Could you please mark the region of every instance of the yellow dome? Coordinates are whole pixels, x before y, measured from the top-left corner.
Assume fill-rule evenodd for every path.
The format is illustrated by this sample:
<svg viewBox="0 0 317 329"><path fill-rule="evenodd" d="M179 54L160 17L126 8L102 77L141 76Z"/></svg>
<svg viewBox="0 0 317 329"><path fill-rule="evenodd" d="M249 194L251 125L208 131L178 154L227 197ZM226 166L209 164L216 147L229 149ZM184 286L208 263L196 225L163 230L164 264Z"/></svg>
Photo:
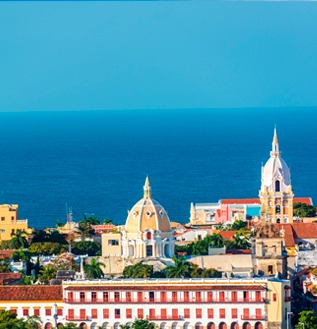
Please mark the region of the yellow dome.
<svg viewBox="0 0 317 329"><path fill-rule="evenodd" d="M126 222L125 228L128 233L132 233L143 232L148 229L155 230L153 231L170 232L171 230L170 221L168 217L167 213L163 207L156 201L152 199L151 195L151 191L150 182L147 176L144 187L144 196L141 200L137 202L129 212Z"/></svg>

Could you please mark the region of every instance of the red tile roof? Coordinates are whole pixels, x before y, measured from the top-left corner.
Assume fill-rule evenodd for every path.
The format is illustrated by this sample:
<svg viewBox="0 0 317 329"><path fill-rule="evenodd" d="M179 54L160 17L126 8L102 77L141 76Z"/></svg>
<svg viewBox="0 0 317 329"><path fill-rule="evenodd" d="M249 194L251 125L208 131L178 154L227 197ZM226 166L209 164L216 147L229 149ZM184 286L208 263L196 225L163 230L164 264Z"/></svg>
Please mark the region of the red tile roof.
<svg viewBox="0 0 317 329"><path fill-rule="evenodd" d="M259 198L248 198L244 199L222 199L221 202L223 204L258 204L260 205L261 203Z"/></svg>
<svg viewBox="0 0 317 329"><path fill-rule="evenodd" d="M4 284L5 285L12 284L14 282L19 281L22 277L22 273L14 273L8 272L10 273L0 273L0 285Z"/></svg>
<svg viewBox="0 0 317 329"><path fill-rule="evenodd" d="M224 240L232 240L234 236L237 232L238 231L218 231L217 234L220 234ZM215 230L214 232L216 232Z"/></svg>
<svg viewBox="0 0 317 329"><path fill-rule="evenodd" d="M15 250L9 249L11 250L0 250L0 259L8 258L11 259L13 254L16 250Z"/></svg>
<svg viewBox="0 0 317 329"><path fill-rule="evenodd" d="M249 249L237 249L235 250L228 250L227 249L226 254L251 254L251 250Z"/></svg>
<svg viewBox="0 0 317 329"><path fill-rule="evenodd" d="M26 301L33 300L31 301L41 300L58 301L63 300L62 286L32 285L34 286L0 286L0 301Z"/></svg>
<svg viewBox="0 0 317 329"><path fill-rule="evenodd" d="M294 247L295 245L294 234L292 226L294 224L274 224L276 228L277 228L280 232L283 228L285 232L284 234L284 238L285 246L288 247Z"/></svg>
<svg viewBox="0 0 317 329"><path fill-rule="evenodd" d="M256 204L260 205L260 199L258 198L247 198L243 199L222 199L221 202L223 204ZM308 205L313 205L312 200L310 197L297 197L293 199L294 204L296 202L306 203Z"/></svg>
<svg viewBox="0 0 317 329"><path fill-rule="evenodd" d="M317 239L317 223L293 223L292 225L294 234L294 238L303 239Z"/></svg>

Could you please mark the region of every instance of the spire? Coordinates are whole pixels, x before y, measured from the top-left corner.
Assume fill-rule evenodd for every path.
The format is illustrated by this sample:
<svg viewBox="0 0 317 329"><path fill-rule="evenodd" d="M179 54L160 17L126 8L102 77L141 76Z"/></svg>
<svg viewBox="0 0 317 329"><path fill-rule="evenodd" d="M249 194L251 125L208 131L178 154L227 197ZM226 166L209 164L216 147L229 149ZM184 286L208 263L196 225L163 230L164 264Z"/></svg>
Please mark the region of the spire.
<svg viewBox="0 0 317 329"><path fill-rule="evenodd" d="M145 184L143 188L144 190L144 198L151 198L151 189L150 182L148 176L146 176Z"/></svg>
<svg viewBox="0 0 317 329"><path fill-rule="evenodd" d="M272 150L270 154L272 155L270 156L279 156L280 154L278 140L276 128L276 125L274 128L274 132L272 144Z"/></svg>

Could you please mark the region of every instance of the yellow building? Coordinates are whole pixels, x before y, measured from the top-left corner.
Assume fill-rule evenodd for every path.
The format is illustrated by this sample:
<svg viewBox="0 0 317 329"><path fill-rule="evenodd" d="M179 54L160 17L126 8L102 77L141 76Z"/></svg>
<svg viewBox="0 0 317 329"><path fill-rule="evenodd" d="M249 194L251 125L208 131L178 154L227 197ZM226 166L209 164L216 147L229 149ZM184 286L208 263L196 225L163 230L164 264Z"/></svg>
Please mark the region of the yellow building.
<svg viewBox="0 0 317 329"><path fill-rule="evenodd" d="M7 204L2 204L4 205L0 205L0 241L9 240L11 239L11 234L15 232L19 229L24 230L29 233L31 231L28 227L28 221L26 220L19 220L18 217L18 205L16 204L11 205Z"/></svg>
<svg viewBox="0 0 317 329"><path fill-rule="evenodd" d="M274 129L274 133L272 145L272 150L270 153L270 158L262 168L262 173L261 182L262 180L261 189L259 195L261 203L261 212L266 218L274 223L293 223L293 199L294 195L292 190L290 170L285 162L281 157L281 153L279 149L278 139L276 129Z"/></svg>

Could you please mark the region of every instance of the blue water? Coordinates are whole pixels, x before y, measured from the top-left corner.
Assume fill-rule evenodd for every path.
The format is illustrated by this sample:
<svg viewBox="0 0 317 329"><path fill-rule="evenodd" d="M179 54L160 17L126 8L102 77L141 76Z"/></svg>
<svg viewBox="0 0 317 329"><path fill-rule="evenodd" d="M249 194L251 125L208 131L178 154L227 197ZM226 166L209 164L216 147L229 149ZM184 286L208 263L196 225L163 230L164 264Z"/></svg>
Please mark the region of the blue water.
<svg viewBox="0 0 317 329"><path fill-rule="evenodd" d="M107 217L117 224L125 222L127 212L142 196L142 188L146 174L150 178L153 195L167 210L172 221L188 222L190 202L215 202L222 198L257 197L260 186L260 165L269 158L274 124L276 124L283 158L291 167L293 189L296 196L310 196L317 201L316 179L317 175L317 159L316 108L290 109L170 110L132 111L49 112L11 113L0 113L0 203L19 203L19 218L28 218L32 227L54 226L57 219L65 221L65 202L72 206L75 220L80 220L83 213L93 213L101 218Z"/></svg>

